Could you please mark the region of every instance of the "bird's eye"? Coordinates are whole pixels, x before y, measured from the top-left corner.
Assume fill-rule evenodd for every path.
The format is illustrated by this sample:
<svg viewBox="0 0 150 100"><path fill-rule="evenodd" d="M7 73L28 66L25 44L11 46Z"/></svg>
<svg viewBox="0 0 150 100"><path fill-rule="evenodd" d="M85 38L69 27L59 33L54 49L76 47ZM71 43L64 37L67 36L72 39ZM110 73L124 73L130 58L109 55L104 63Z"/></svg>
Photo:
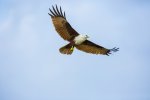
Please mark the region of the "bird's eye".
<svg viewBox="0 0 150 100"><path fill-rule="evenodd" d="M90 36L86 35L87 38L90 38L88 37Z"/></svg>

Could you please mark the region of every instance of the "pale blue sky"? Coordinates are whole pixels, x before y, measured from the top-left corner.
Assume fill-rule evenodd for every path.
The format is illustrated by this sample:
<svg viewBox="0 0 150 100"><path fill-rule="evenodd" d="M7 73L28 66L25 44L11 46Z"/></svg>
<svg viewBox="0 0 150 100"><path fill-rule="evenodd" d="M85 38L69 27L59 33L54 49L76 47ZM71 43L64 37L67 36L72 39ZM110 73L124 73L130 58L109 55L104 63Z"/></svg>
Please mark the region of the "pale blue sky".
<svg viewBox="0 0 150 100"><path fill-rule="evenodd" d="M0 3L0 100L150 100L150 52L150 1L146 0L69 0L31 0L1 0ZM90 40L107 48L119 47L120 51L109 56L93 55L76 50L74 52L71 56L63 55L59 53L59 48L65 45L67 42L62 39L56 32L48 15L49 10L47 9L54 4L61 5L66 12L67 18L71 25L81 34L86 34L90 36Z"/></svg>

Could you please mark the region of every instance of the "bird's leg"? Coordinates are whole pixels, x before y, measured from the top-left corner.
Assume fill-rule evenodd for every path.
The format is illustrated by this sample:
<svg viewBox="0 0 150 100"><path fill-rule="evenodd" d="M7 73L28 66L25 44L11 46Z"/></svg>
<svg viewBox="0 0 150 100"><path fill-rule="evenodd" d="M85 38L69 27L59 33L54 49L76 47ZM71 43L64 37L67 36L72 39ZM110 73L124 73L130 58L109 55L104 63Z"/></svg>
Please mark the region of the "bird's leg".
<svg viewBox="0 0 150 100"><path fill-rule="evenodd" d="M75 42L72 40L71 39L70 44L71 46L70 51L73 51L74 49Z"/></svg>
<svg viewBox="0 0 150 100"><path fill-rule="evenodd" d="M73 45L70 50L73 51L74 49L74 45Z"/></svg>

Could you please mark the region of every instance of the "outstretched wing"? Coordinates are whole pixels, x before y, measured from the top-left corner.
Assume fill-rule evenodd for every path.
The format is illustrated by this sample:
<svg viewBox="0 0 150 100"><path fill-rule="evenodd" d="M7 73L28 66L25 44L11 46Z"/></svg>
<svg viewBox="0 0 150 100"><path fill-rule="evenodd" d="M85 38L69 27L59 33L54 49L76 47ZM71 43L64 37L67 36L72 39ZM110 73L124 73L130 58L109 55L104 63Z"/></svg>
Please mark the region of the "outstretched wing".
<svg viewBox="0 0 150 100"><path fill-rule="evenodd" d="M89 53L96 54L100 54L107 55L111 54L111 51L115 52L118 51L119 48L107 49L92 42L88 40L86 40L86 41L79 45L76 45L76 48L82 51Z"/></svg>
<svg viewBox="0 0 150 100"><path fill-rule="evenodd" d="M55 9L53 5L51 10L50 8L49 11L50 9L50 13L47 13L51 16L52 20L52 21L56 30L63 39L66 40L70 41L72 39L76 36L79 35L71 26L67 21L66 19L65 12L63 13L61 8L61 6L59 10L56 4L56 6Z"/></svg>

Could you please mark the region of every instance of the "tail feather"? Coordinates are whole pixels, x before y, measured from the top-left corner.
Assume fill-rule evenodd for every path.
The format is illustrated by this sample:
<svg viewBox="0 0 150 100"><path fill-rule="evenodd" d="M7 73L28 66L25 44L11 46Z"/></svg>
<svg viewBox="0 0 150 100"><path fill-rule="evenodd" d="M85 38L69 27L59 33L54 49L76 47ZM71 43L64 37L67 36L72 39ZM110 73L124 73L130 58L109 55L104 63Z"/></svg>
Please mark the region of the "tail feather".
<svg viewBox="0 0 150 100"><path fill-rule="evenodd" d="M72 49L72 45L70 43L60 48L59 51L63 54L71 55L73 51Z"/></svg>

